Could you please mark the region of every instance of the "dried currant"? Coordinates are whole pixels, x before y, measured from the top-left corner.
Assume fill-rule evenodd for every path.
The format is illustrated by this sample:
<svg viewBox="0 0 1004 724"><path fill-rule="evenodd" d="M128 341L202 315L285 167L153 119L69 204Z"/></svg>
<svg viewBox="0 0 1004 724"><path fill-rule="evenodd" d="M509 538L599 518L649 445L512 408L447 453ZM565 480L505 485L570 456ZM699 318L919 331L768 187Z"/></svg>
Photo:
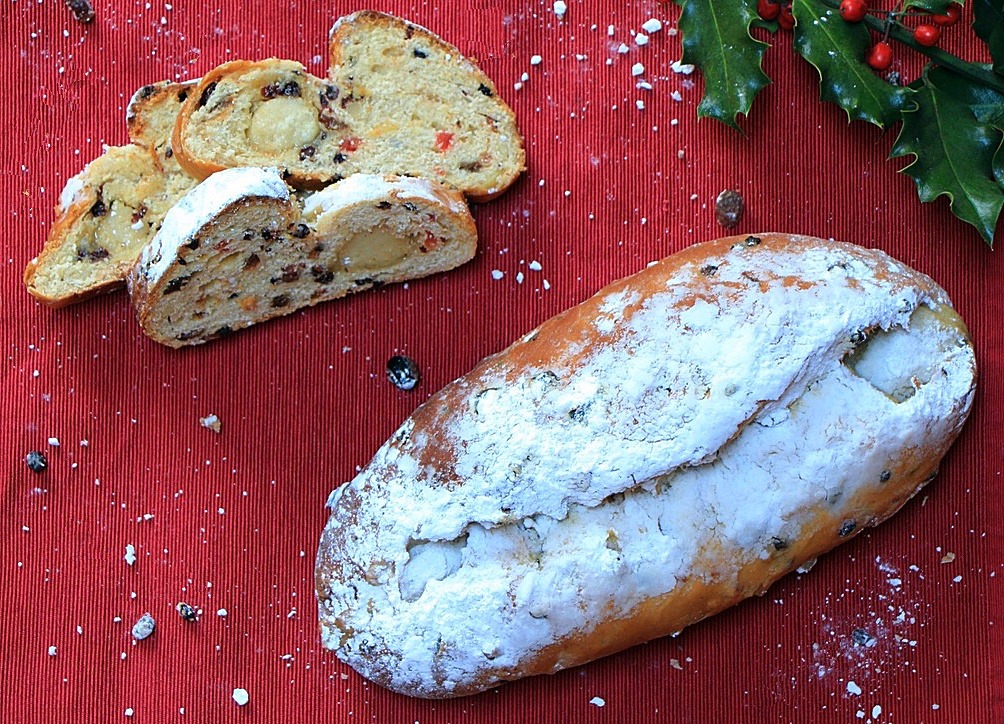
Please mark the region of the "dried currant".
<svg viewBox="0 0 1004 724"><path fill-rule="evenodd" d="M737 225L741 219L744 212L744 200L741 194L737 190L728 189L722 191L717 197L715 203L715 217L719 224L727 228L731 228Z"/></svg>
<svg viewBox="0 0 1004 724"><path fill-rule="evenodd" d="M386 372L387 376L391 383L400 389L405 390L410 390L414 388L420 380L420 370L414 360L404 355L394 355L387 361Z"/></svg>
<svg viewBox="0 0 1004 724"><path fill-rule="evenodd" d="M42 473L47 467L47 460L44 454L40 451L32 450L25 456L25 462L31 471L38 473Z"/></svg>

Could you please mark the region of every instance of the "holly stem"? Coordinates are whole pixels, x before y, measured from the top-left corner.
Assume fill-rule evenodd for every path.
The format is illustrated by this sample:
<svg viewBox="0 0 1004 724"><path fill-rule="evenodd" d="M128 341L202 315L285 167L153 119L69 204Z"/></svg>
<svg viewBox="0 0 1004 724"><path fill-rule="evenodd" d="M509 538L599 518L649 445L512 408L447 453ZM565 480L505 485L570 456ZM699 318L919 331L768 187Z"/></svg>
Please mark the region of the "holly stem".
<svg viewBox="0 0 1004 724"><path fill-rule="evenodd" d="M926 56L935 62L953 71L959 75L988 87L1004 95L1004 78L973 63L968 62L935 46L923 46L915 41L911 32L898 23L889 24L886 18L880 19L867 14L862 21L871 29L885 37L890 37L899 42ZM835 10L839 9L839 0L819 0L825 5Z"/></svg>

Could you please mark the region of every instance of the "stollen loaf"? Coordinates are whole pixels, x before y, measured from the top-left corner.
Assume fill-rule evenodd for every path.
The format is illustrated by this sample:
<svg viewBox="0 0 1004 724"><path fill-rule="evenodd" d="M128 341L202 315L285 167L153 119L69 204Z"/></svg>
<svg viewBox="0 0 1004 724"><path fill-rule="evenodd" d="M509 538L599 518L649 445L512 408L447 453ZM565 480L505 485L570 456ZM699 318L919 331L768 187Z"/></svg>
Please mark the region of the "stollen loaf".
<svg viewBox="0 0 1004 724"><path fill-rule="evenodd" d="M595 296L546 322L435 394L406 420L354 479L333 492L316 562L321 642L366 678L407 695L434 698L468 695L520 677L556 672L679 630L766 589L780 577L890 516L931 479L968 415L975 387L977 365L967 331L941 287L878 250L802 236L763 234L698 244L606 287Z"/></svg>

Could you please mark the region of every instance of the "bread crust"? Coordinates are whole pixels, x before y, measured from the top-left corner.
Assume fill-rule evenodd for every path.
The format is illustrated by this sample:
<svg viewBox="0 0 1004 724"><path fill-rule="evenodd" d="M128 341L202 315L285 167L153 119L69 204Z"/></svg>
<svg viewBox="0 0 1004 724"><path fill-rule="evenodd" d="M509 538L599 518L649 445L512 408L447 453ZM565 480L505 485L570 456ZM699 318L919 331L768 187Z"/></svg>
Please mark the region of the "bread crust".
<svg viewBox="0 0 1004 724"><path fill-rule="evenodd" d="M331 494L331 516L320 541L316 573L323 644L366 677L403 694L433 698L471 694L519 677L555 672L673 632L764 590L780 577L894 513L930 479L967 416L975 383L975 360L965 328L935 282L874 250L806 237L765 234L700 244L609 286L582 304L558 315L440 391L414 413L354 480ZM894 353L898 377L886 379L873 359Z"/></svg>

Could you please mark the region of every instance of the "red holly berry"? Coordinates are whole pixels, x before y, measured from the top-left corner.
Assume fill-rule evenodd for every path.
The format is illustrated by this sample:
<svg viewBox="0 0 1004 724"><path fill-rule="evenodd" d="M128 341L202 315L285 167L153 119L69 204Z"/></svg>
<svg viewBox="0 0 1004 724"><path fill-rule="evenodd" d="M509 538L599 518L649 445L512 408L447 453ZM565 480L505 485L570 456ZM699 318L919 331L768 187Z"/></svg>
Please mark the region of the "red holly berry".
<svg viewBox="0 0 1004 724"><path fill-rule="evenodd" d="M872 68L878 71L885 71L891 66L893 54L891 46L886 41L879 41L870 48L866 57L867 64Z"/></svg>
<svg viewBox="0 0 1004 724"><path fill-rule="evenodd" d="M793 30L795 23L795 19L792 12L792 7L790 2L786 2L781 5L780 12L777 19L780 28L786 30Z"/></svg>
<svg viewBox="0 0 1004 724"><path fill-rule="evenodd" d="M942 15L933 15L932 20L936 25L943 26L950 26L956 24L961 17L962 7L959 3L953 2L948 6L946 14Z"/></svg>
<svg viewBox="0 0 1004 724"><path fill-rule="evenodd" d="M842 0L839 8L839 12L843 20L854 23L859 22L864 18L868 11L867 2L864 0Z"/></svg>
<svg viewBox="0 0 1004 724"><path fill-rule="evenodd" d="M779 0L758 0L757 5L757 11L761 18L768 20L772 20L778 17L781 10L781 6Z"/></svg>
<svg viewBox="0 0 1004 724"><path fill-rule="evenodd" d="M916 27L913 34L914 40L921 45L928 47L935 45L939 40L941 33L941 28L935 25L921 24Z"/></svg>

